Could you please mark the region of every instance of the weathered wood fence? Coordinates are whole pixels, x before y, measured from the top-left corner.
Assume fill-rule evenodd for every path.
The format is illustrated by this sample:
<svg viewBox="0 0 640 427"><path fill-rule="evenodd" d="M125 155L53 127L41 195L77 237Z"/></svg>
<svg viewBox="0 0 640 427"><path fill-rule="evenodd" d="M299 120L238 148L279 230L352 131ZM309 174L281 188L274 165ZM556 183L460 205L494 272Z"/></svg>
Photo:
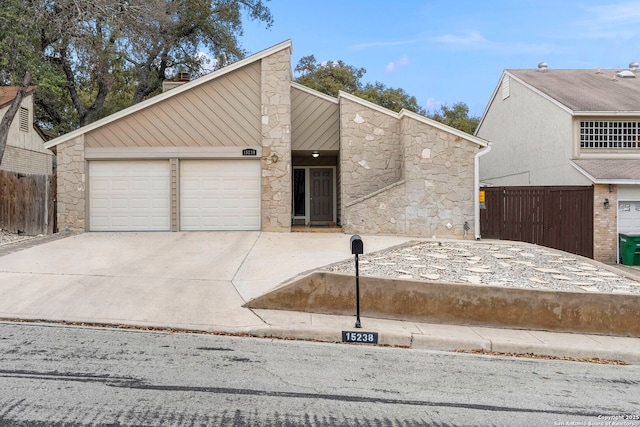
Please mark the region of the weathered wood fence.
<svg viewBox="0 0 640 427"><path fill-rule="evenodd" d="M521 241L541 245L588 257L593 259L593 187L575 186L551 186L547 187L485 187L485 207L480 213L481 236L485 238Z"/></svg>
<svg viewBox="0 0 640 427"><path fill-rule="evenodd" d="M13 233L22 233L29 235L50 234L56 231L56 205L55 201L56 193L56 180L54 175L34 175L0 171L0 228Z"/></svg>

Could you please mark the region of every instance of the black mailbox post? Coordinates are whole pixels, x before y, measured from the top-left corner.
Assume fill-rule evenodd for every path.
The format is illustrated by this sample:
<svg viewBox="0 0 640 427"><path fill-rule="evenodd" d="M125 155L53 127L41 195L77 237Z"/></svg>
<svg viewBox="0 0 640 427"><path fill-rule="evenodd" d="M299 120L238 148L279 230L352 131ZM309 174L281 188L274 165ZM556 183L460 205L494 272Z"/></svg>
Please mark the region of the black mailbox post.
<svg viewBox="0 0 640 427"><path fill-rule="evenodd" d="M361 328L360 315L360 299L359 280L359 276L358 255L363 254L363 243L361 237L358 235L353 235L350 240L351 247L351 251L355 256L356 287L356 312L357 318L355 326L357 328Z"/></svg>
<svg viewBox="0 0 640 427"><path fill-rule="evenodd" d="M363 243L361 237L358 235L353 235L350 240L351 244L351 250L352 254L356 255L360 255L363 254Z"/></svg>

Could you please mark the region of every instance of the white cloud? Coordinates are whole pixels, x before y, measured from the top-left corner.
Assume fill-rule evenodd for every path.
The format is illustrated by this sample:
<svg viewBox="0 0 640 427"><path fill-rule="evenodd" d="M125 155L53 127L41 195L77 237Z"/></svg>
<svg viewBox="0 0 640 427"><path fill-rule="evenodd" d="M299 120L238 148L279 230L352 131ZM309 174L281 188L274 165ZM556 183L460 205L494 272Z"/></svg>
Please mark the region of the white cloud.
<svg viewBox="0 0 640 427"><path fill-rule="evenodd" d="M614 4L591 7L587 9L587 17L583 20L577 22L577 27L573 34L575 38L604 39L629 39L637 37L637 27L640 23L640 2L636 1Z"/></svg>
<svg viewBox="0 0 640 427"><path fill-rule="evenodd" d="M392 73L396 71L401 68L403 68L407 66L412 62L410 58L406 55L402 56L399 60L391 62L386 66L386 72L388 73Z"/></svg>
<svg viewBox="0 0 640 427"><path fill-rule="evenodd" d="M626 23L638 23L640 20L640 2L635 1L624 3L592 7L587 10L593 14L595 19L600 22L618 25Z"/></svg>
<svg viewBox="0 0 640 427"><path fill-rule="evenodd" d="M489 41L477 31L468 31L463 36L457 35L447 34L440 36L434 37L434 40L443 43L455 45L470 46L486 45Z"/></svg>
<svg viewBox="0 0 640 427"><path fill-rule="evenodd" d="M531 53L540 54L546 54L557 51L555 47L543 44L534 44L517 41L511 42L496 42L488 39L479 32L470 30L461 35L447 34L432 38L433 41L450 48L455 47L463 49L480 50L506 55L511 54Z"/></svg>
<svg viewBox="0 0 640 427"><path fill-rule="evenodd" d="M429 112L434 112L439 111L441 107L444 103L435 99L435 98L431 97L427 99L427 100L424 108Z"/></svg>
<svg viewBox="0 0 640 427"><path fill-rule="evenodd" d="M407 40L403 41L384 41L364 43L353 45L349 47L356 50L379 47L388 47L399 46L417 43L419 40Z"/></svg>

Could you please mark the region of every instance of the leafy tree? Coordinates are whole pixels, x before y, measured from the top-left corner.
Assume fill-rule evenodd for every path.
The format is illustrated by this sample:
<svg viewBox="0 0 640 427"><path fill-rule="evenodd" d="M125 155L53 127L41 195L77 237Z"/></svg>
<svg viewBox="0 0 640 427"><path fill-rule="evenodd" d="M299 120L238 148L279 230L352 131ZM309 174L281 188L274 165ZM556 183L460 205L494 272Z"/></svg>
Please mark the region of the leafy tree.
<svg viewBox="0 0 640 427"><path fill-rule="evenodd" d="M426 115L426 110L418 105L416 98L407 94L403 89L387 88L384 84L377 82L374 84L367 83L361 90L356 91L356 95L362 98L397 112L406 109L422 115Z"/></svg>
<svg viewBox="0 0 640 427"><path fill-rule="evenodd" d="M468 117L469 110L467 105L462 102L455 103L452 108L443 105L440 110L430 114L422 107L418 103L416 98L408 94L401 88L390 88L380 82L362 84L361 80L366 72L365 68L359 68L345 64L343 61L329 61L318 64L314 55L310 55L301 58L294 70L299 74L295 81L310 88L335 97L339 91L347 92L396 112L406 109L425 116L470 134L473 134L479 123L479 117Z"/></svg>
<svg viewBox="0 0 640 427"><path fill-rule="evenodd" d="M209 71L205 52L213 59L214 69L243 58L245 54L239 43L244 17L272 24L272 16L264 3L269 0L2 0L4 5L0 9L0 42L1 58L9 58L13 51L8 47L17 33L31 39L31 51L25 49L23 54L35 63L46 65L48 72L32 72L37 85L36 102L39 123L59 134L89 123L127 106L137 103L160 92L162 81L178 71L186 71L196 77ZM32 25L25 31L13 25L2 25L3 22L14 22L19 8ZM16 84L19 75L2 70L3 84Z"/></svg>
<svg viewBox="0 0 640 427"><path fill-rule="evenodd" d="M346 64L340 60L336 62L330 61L324 63L318 64L314 55L310 55L301 58L298 64L295 68L296 72L300 73L299 77L295 79L298 83L331 96L336 97L340 91L348 92L353 94L361 88L362 84L360 80L367 71L363 68L357 68Z"/></svg>
<svg viewBox="0 0 640 427"><path fill-rule="evenodd" d="M5 0L2 5L0 16L0 34L7 34L12 33L10 37L0 37L0 86L16 84L20 86L15 97L0 122L0 163L2 160L7 142L10 127L27 92L32 79L31 71L35 68L33 57L34 46L38 44L33 22L21 1L13 0Z"/></svg>
<svg viewBox="0 0 640 427"><path fill-rule="evenodd" d="M366 72L365 68L358 68L346 64L342 61L330 61L318 64L314 55L302 57L294 70L300 74L295 81L310 88L335 97L339 91L347 92L385 107L397 112L404 108L423 115L426 111L418 105L415 97L409 95L401 89L388 88L380 82L363 84L361 80Z"/></svg>
<svg viewBox="0 0 640 427"><path fill-rule="evenodd" d="M442 123L470 134L474 133L479 123L479 117L469 117L469 108L464 102L459 102L454 104L451 109L446 105L441 106L439 111L429 114L428 117Z"/></svg>

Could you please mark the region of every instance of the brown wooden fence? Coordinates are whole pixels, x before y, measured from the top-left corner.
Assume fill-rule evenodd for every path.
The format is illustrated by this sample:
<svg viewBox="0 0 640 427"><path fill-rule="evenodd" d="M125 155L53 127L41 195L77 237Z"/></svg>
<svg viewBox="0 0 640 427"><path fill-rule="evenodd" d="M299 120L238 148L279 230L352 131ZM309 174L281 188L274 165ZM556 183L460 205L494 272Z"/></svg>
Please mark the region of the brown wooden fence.
<svg viewBox="0 0 640 427"><path fill-rule="evenodd" d="M593 254L593 187L576 186L566 187L551 187L485 187L485 203L480 213L481 236L485 238L520 241L532 243L557 249L592 258Z"/></svg>
<svg viewBox="0 0 640 427"><path fill-rule="evenodd" d="M56 207L55 199L56 195L56 185L55 176L47 175L31 175L0 171L0 228L13 233L22 233L29 235L50 234L55 231Z"/></svg>

